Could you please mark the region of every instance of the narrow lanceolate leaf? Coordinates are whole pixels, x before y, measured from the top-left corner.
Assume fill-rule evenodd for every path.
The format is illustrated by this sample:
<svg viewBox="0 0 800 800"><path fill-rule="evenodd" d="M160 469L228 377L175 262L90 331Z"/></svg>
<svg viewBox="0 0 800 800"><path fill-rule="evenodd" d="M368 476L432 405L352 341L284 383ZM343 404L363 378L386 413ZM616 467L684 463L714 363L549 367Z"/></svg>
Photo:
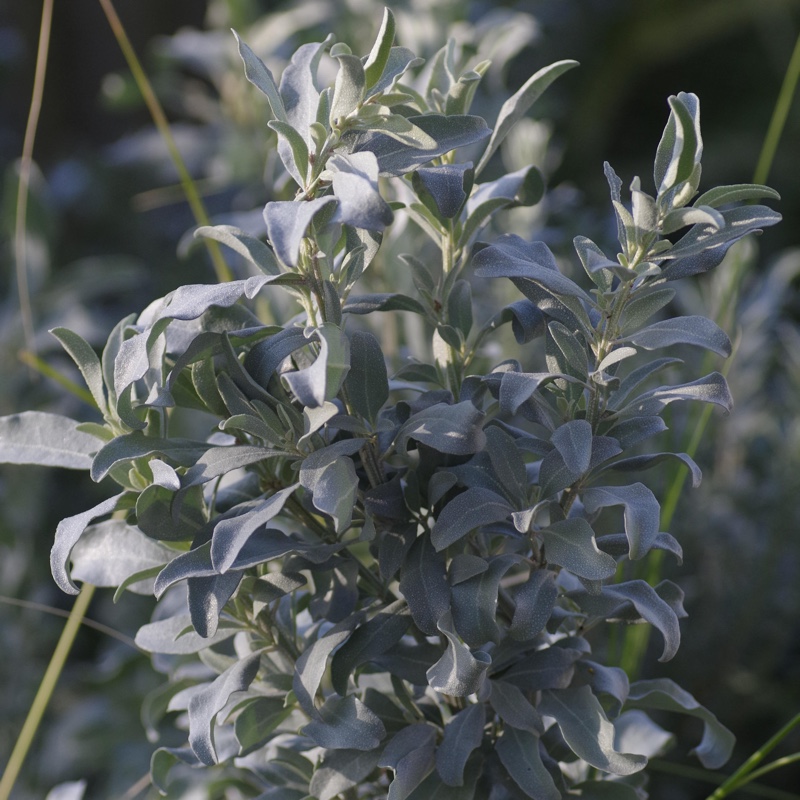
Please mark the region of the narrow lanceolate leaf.
<svg viewBox="0 0 800 800"><path fill-rule="evenodd" d="M279 275L280 269L274 255L265 243L234 226L226 225L200 227L194 231L194 236L213 239L229 247L263 272L269 275Z"/></svg>
<svg viewBox="0 0 800 800"><path fill-rule="evenodd" d="M684 316L658 322L622 339L647 350L653 350L680 344L688 344L695 345L727 357L731 356L731 343L724 331L710 319L700 316Z"/></svg>
<svg viewBox="0 0 800 800"><path fill-rule="evenodd" d="M654 709L678 712L699 718L703 723L703 734L701 742L691 753L696 754L706 769L720 769L730 758L735 741L734 735L720 723L714 714L698 703L694 697L669 679L658 679L638 681L631 685L630 692L626 708Z"/></svg>
<svg viewBox="0 0 800 800"><path fill-rule="evenodd" d="M285 503L298 486L298 483L280 490L267 499L264 503L252 511L246 514L222 520L215 526L211 546L212 565L223 574L231 565L239 554L242 548L257 529L271 520L281 511Z"/></svg>
<svg viewBox="0 0 800 800"><path fill-rule="evenodd" d="M655 183L660 195L690 178L696 164L702 153L702 141L699 128L699 100L695 94L681 92L676 96L671 96L668 101L671 108L671 114L658 148L654 170Z"/></svg>
<svg viewBox="0 0 800 800"><path fill-rule="evenodd" d="M679 615L686 616L680 603L681 596L672 583L664 582L655 589L643 580L634 580L614 585L604 586L599 594L593 594L583 591L570 592L570 596L587 615L607 619L622 619L628 621L643 619L657 628L664 638L664 649L659 660L666 661L672 658L677 652L680 642Z"/></svg>
<svg viewBox="0 0 800 800"><path fill-rule="evenodd" d="M773 200L780 200L780 195L773 189L767 186L755 184L735 184L724 186L716 187L698 196L692 205L697 206L708 206L715 208L735 202L765 198Z"/></svg>
<svg viewBox="0 0 800 800"><path fill-rule="evenodd" d="M466 643L473 647L479 647L491 642L499 643L505 634L496 621L497 600L501 580L511 567L519 563L522 558L515 554L501 554L490 558L488 569L466 580L460 582L452 587L452 611L455 628Z"/></svg>
<svg viewBox="0 0 800 800"><path fill-rule="evenodd" d="M367 622L359 626L342 646L335 653L331 662L331 673L333 688L341 695L346 695L348 680L358 667L380 656L399 641L408 629L410 622L408 608L403 600L398 600L381 610Z"/></svg>
<svg viewBox="0 0 800 800"><path fill-rule="evenodd" d="M213 740L213 730L216 716L227 703L232 694L247 689L255 678L259 668L260 655L256 653L236 662L231 667L221 674L209 685L192 696L189 703L189 742L193 751L203 763L210 766L218 762Z"/></svg>
<svg viewBox="0 0 800 800"><path fill-rule="evenodd" d="M78 430L79 423L69 418L44 412L29 411L0 418L0 463L28 464L75 469L89 469L92 464L92 454L102 447L102 441L96 437Z"/></svg>
<svg viewBox="0 0 800 800"><path fill-rule="evenodd" d="M371 87L379 80L388 62L395 36L395 22L393 14L389 8L385 8L381 27L375 42L364 64L364 74L367 88Z"/></svg>
<svg viewBox="0 0 800 800"><path fill-rule="evenodd" d="M284 122L289 122L284 106L274 79L270 71L245 42L234 32L239 48L239 53L244 63L246 78L258 88L267 98L275 118Z"/></svg>
<svg viewBox="0 0 800 800"><path fill-rule="evenodd" d="M555 718L566 742L576 755L598 769L618 775L630 775L643 769L648 760L643 756L618 753L614 748L614 727L607 718L601 705L588 686L544 692L538 708L542 714Z"/></svg>
<svg viewBox="0 0 800 800"><path fill-rule="evenodd" d="M443 739L436 752L436 769L442 780L449 786L461 786L464 782L464 770L470 754L482 744L485 720L485 708L482 702L471 705L455 714L445 726Z"/></svg>
<svg viewBox="0 0 800 800"><path fill-rule="evenodd" d="M522 506L526 503L528 483L525 464L521 454L513 438L498 426L491 426L485 429L486 439L486 449L496 476L513 502Z"/></svg>
<svg viewBox="0 0 800 800"><path fill-rule="evenodd" d="M693 400L719 405L728 412L733 408L733 399L724 376L717 371L689 383L675 386L661 387L645 392L629 402L617 413L621 417L651 417L659 415L671 402Z"/></svg>
<svg viewBox="0 0 800 800"><path fill-rule="evenodd" d="M490 490L479 487L471 487L448 503L439 515L431 533L431 539L437 551L441 551L481 525L502 521L508 517L514 510L505 498Z"/></svg>
<svg viewBox="0 0 800 800"><path fill-rule="evenodd" d="M51 572L56 583L63 591L69 594L78 594L78 588L69 575L69 561L72 550L88 526L93 520L112 512L123 495L119 494L104 501L88 511L67 518L61 521L56 530L54 543L50 556Z"/></svg>
<svg viewBox="0 0 800 800"><path fill-rule="evenodd" d="M314 408L320 406L336 397L350 369L350 358L349 341L341 327L333 323L324 323L315 330L320 344L318 356L311 366L297 371L284 373L283 379L303 406Z"/></svg>
<svg viewBox="0 0 800 800"><path fill-rule="evenodd" d="M706 226L700 225L692 227L672 248L659 257L666 259L685 259L691 256L697 256L720 246L732 243L750 233L778 223L782 215L765 206L753 205L727 209L720 212L725 221L725 226L719 229L710 229ZM663 270L664 277L668 280L680 277L681 273L667 265Z"/></svg>
<svg viewBox="0 0 800 800"><path fill-rule="evenodd" d="M349 54L340 54L335 56L339 62L339 70L335 82L330 112L330 118L331 124L335 124L338 120L343 119L349 114L356 109L363 99L366 86L365 70L359 57Z"/></svg>
<svg viewBox="0 0 800 800"><path fill-rule="evenodd" d="M592 452L592 426L585 420L572 420L562 425L554 431L550 438L551 442L562 456L565 465L570 472L581 475L588 471Z"/></svg>
<svg viewBox="0 0 800 800"><path fill-rule="evenodd" d="M386 365L381 345L373 334L365 331L355 331L349 335L350 347L350 370L344 384L350 401L355 411L369 421L374 422L378 413L388 398L389 389Z"/></svg>
<svg viewBox="0 0 800 800"><path fill-rule="evenodd" d="M223 575L216 575L187 579L188 602L192 624L198 634L205 638L213 636L217 631L222 611L235 592L243 576L243 571L231 571Z"/></svg>
<svg viewBox="0 0 800 800"><path fill-rule="evenodd" d="M165 797L168 793L168 778L171 768L180 762L196 768L201 766L201 763L190 747L176 748L160 747L153 753L150 764L150 776L154 787Z"/></svg>
<svg viewBox="0 0 800 800"><path fill-rule="evenodd" d="M583 491L581 495L588 514L592 514L604 507L623 506L625 531L630 544L630 557L635 560L644 556L651 548L659 531L660 506L655 496L649 488L638 482L627 486L591 487Z"/></svg>
<svg viewBox="0 0 800 800"><path fill-rule="evenodd" d="M556 586L556 574L553 570L539 569L532 572L528 580L519 587L514 594L515 608L509 632L512 638L519 641L533 640L544 628L548 621L555 605L558 594L558 590Z"/></svg>
<svg viewBox="0 0 800 800"><path fill-rule="evenodd" d="M293 126L280 120L272 120L268 124L278 135L280 140L279 153L287 170L292 176L300 187L305 188L308 176L309 156L308 146L305 140Z"/></svg>
<svg viewBox="0 0 800 800"><path fill-rule="evenodd" d="M375 768L380 754L378 750L369 751L347 750L333 750L327 751L314 772L309 788L311 795L319 800L332 800L348 789L362 783ZM307 795L303 791L302 798Z"/></svg>
<svg viewBox="0 0 800 800"><path fill-rule="evenodd" d="M550 65L540 70L530 77L516 93L503 104L494 127L493 133L476 169L476 174L480 173L485 167L494 153L513 127L524 115L555 79L565 72L577 66L578 62L570 60L563 60Z"/></svg>
<svg viewBox="0 0 800 800"><path fill-rule="evenodd" d="M416 626L427 635L435 635L437 631L437 622L450 607L450 587L447 581L445 557L434 549L430 534L423 532L414 542L403 563L399 588L408 605Z"/></svg>
<svg viewBox="0 0 800 800"><path fill-rule="evenodd" d="M356 493L358 489L358 479L352 459L345 455L336 459L325 468L320 475L314 488L312 500L316 508L329 516L333 519L337 533L341 533L348 529L351 523Z"/></svg>
<svg viewBox="0 0 800 800"><path fill-rule="evenodd" d="M480 251L472 258L476 276L488 278L506 277L512 279L528 280L538 284L554 294L578 298L591 305L595 305L590 297L575 283L557 270L552 268L553 257L548 248L540 242L529 243L514 234L505 234L494 243Z"/></svg>
<svg viewBox="0 0 800 800"><path fill-rule="evenodd" d="M724 217L714 209L710 207L695 206L689 207L677 208L667 214L660 226L661 235L667 235L688 226L695 225L702 225L717 229L724 227L725 223Z"/></svg>
<svg viewBox="0 0 800 800"><path fill-rule="evenodd" d="M98 483L117 465L144 457L155 455L174 466L189 466L193 464L210 449L206 442L176 438L164 438L147 436L139 430L131 433L116 437L98 451L91 465L91 478Z"/></svg>
<svg viewBox="0 0 800 800"><path fill-rule="evenodd" d="M539 714L517 686L502 680L491 680L491 688L490 701L493 708L505 724L514 728L540 734L544 732L544 726Z"/></svg>
<svg viewBox="0 0 800 800"><path fill-rule="evenodd" d="M317 718L303 728L302 732L320 746L329 749L352 749L362 751L374 750L386 735L386 730L379 717L352 693L346 697L331 696L319 710Z"/></svg>
<svg viewBox="0 0 800 800"><path fill-rule="evenodd" d="M286 455L283 451L251 445L235 445L209 448L206 444L206 450L183 476L181 482L183 488L202 484L234 470L249 466L264 460Z"/></svg>
<svg viewBox="0 0 800 800"><path fill-rule="evenodd" d="M676 453L664 452L631 457L608 464L602 471L606 469L618 471L638 473L651 468L666 461L678 461L684 464L690 471L692 478L692 487L696 488L700 485L702 478L702 472L694 460L687 453Z"/></svg>
<svg viewBox="0 0 800 800"><path fill-rule="evenodd" d="M399 141L386 133L369 133L354 135L353 140L353 152L370 151L376 155L382 176L399 176L426 164L435 158L457 148L473 144L488 136L490 131L485 121L480 117L467 115L447 116L436 114L428 114L423 116L410 116L407 121L436 143L435 147L414 147Z"/></svg>
<svg viewBox="0 0 800 800"><path fill-rule="evenodd" d="M506 372L501 376L500 391L500 406L503 413L513 414L517 412L521 406L531 398L536 391L548 383L565 376L549 373L532 373Z"/></svg>
<svg viewBox="0 0 800 800"><path fill-rule="evenodd" d="M496 745L496 751L505 769L524 793L533 800L560 800L561 794L543 763L539 751L539 737L530 732L507 726Z"/></svg>
<svg viewBox="0 0 800 800"><path fill-rule="evenodd" d="M425 308L420 302L413 298L399 293L375 293L377 294L360 295L349 298L343 307L345 313L363 315L378 311L391 311L396 310L413 312L424 316L426 312Z"/></svg>
<svg viewBox="0 0 800 800"><path fill-rule="evenodd" d="M439 631L447 638L447 648L442 656L426 673L429 685L436 691L458 697L466 697L478 691L482 686L491 663L491 657L483 651L471 652L460 640L455 632L451 613L447 611L438 622Z"/></svg>
<svg viewBox="0 0 800 800"><path fill-rule="evenodd" d="M594 536L594 532L587 520L578 517L555 522L541 531L548 562L562 566L574 574L589 580L603 580L614 575L617 566L614 558L598 549Z"/></svg>
<svg viewBox="0 0 800 800"><path fill-rule="evenodd" d="M273 735L275 730L293 711L292 707L285 707L284 697L258 697L244 707L239 713L235 721L234 728L235 735L240 747L239 756L244 755L256 749L267 741Z"/></svg>
<svg viewBox="0 0 800 800"><path fill-rule="evenodd" d="M436 744L436 728L426 723L417 723L403 728L398 732L384 749L378 765L385 768L391 768L394 772L394 778L389 787L387 800L405 800L411 793L427 776L434 769Z"/></svg>
<svg viewBox="0 0 800 800"><path fill-rule="evenodd" d="M238 626L231 625L227 626L220 625L214 635L209 638L203 638L193 630L190 615L187 613L150 623L141 627L136 635L135 642L138 647L147 652L171 655L187 655L196 653L231 637L239 630Z"/></svg>
<svg viewBox="0 0 800 800"><path fill-rule="evenodd" d="M502 679L524 690L536 691L555 688L565 688L570 685L575 669L575 662L582 657L583 653L579 650L557 647L549 647L525 655L523 660L515 664L501 675Z"/></svg>
<svg viewBox="0 0 800 800"><path fill-rule="evenodd" d="M331 653L349 637L363 615L354 615L337 624L307 648L296 661L293 682L293 689L303 710L308 714L314 716L317 712L314 700L327 666L327 660Z"/></svg>
<svg viewBox="0 0 800 800"><path fill-rule="evenodd" d="M107 411L107 405L100 360L92 347L79 335L63 327L51 329L50 333L56 337L78 367L87 385L98 408L104 415Z"/></svg>

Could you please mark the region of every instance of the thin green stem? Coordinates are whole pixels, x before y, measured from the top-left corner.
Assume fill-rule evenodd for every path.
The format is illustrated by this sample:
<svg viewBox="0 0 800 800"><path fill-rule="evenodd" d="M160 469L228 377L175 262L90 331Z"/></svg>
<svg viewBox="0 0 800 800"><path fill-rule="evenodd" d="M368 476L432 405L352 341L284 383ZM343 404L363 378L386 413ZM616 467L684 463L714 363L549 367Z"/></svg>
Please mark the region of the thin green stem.
<svg viewBox="0 0 800 800"><path fill-rule="evenodd" d="M114 7L112 0L98 0L105 14L153 120L169 152L171 158L178 172L183 190L198 226L210 226L210 221L204 205L191 176L176 144L164 111L140 62ZM231 281L233 276L216 241L204 237L204 243L208 249L217 278L221 282Z"/></svg>
<svg viewBox="0 0 800 800"><path fill-rule="evenodd" d="M722 773L709 771L701 768L672 762L661 759L651 759L648 764L648 768L662 773L674 775L706 783L715 783L726 776ZM800 795L758 784L750 784L741 788L742 792L758 797L762 797L771 800L800 800Z"/></svg>
<svg viewBox="0 0 800 800"><path fill-rule="evenodd" d="M94 408L97 408L97 404L89 391L74 382L60 373L31 351L21 351L18 355L19 359L28 366L42 375L51 379L75 396L87 403Z"/></svg>
<svg viewBox="0 0 800 800"><path fill-rule="evenodd" d="M27 208L35 138L38 127L45 81L53 10L53 0L44 0L43 5L32 95L23 143L17 191L14 242L15 265L24 337L27 349L33 353L35 347L33 320L27 273Z"/></svg>
<svg viewBox="0 0 800 800"><path fill-rule="evenodd" d="M760 748L756 751L713 793L706 800L721 800L753 777L748 778L769 753L795 729L800 725L800 713L798 713L775 734Z"/></svg>
<svg viewBox="0 0 800 800"><path fill-rule="evenodd" d="M739 783L737 789L768 773L800 761L800 752L798 752L778 759L754 771L747 776L746 779Z"/></svg>
<svg viewBox="0 0 800 800"><path fill-rule="evenodd" d="M800 37L799 35L790 59L761 151L754 174L753 183L765 184L773 163L778 144L782 135L800 76Z"/></svg>
<svg viewBox="0 0 800 800"><path fill-rule="evenodd" d="M148 771L119 798L119 800L133 800L144 791L151 786L152 782L150 772Z"/></svg>
<svg viewBox="0 0 800 800"><path fill-rule="evenodd" d="M8 800L41 721L79 629L96 587L90 584L84 584L74 604L33 702L0 781L0 800Z"/></svg>

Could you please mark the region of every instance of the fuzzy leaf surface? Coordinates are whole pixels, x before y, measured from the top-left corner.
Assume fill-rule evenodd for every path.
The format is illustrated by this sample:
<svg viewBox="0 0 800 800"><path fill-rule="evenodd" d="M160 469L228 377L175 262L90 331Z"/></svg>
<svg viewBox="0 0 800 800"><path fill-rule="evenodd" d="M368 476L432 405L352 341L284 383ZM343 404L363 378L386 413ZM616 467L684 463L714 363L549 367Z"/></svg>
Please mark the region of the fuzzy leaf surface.
<svg viewBox="0 0 800 800"><path fill-rule="evenodd" d="M588 514L592 514L604 507L624 506L624 528L630 544L630 557L635 560L641 558L649 552L659 531L660 506L653 492L643 484L637 483L626 486L591 487L583 491L581 495Z"/></svg>
<svg viewBox="0 0 800 800"><path fill-rule="evenodd" d="M447 639L447 648L439 660L427 670L428 684L436 691L458 697L466 697L478 691L483 684L487 670L491 664L491 657L483 651L472 652L460 640L454 629L452 615L448 610L440 619L437 626L439 630Z"/></svg>
<svg viewBox="0 0 800 800"><path fill-rule="evenodd" d="M483 525L505 520L511 513L513 509L506 499L491 490L480 487L470 487L464 492L458 495L446 505L437 518L431 533L431 539L436 550L440 551L459 540L472 530Z"/></svg>
<svg viewBox="0 0 800 800"><path fill-rule="evenodd" d="M733 734L719 722L715 715L697 702L694 697L669 679L659 679L636 681L631 687L627 708L656 709L678 712L699 718L703 723L703 734L701 742L691 753L697 755L705 769L718 769L726 763L731 755L735 741Z"/></svg>
<svg viewBox="0 0 800 800"><path fill-rule="evenodd" d="M612 576L616 570L616 562L614 558L598 549L591 526L584 518L575 517L553 523L541 531L544 540L548 561L566 568L574 574L589 580L603 580Z"/></svg>
<svg viewBox="0 0 800 800"><path fill-rule="evenodd" d="M555 718L563 736L570 748L582 759L598 769L618 775L630 775L643 769L647 762L646 757L618 753L614 748L614 727L607 718L599 702L587 685L582 687L543 692L539 707L540 713Z"/></svg>
<svg viewBox="0 0 800 800"><path fill-rule="evenodd" d="M699 346L725 357L731 356L731 343L724 331L710 319L700 316L684 316L657 322L623 339L647 350L653 350L672 346L678 344L689 344Z"/></svg>
<svg viewBox="0 0 800 800"><path fill-rule="evenodd" d="M79 424L72 419L54 414L36 411L28 411L0 418L0 463L27 464L74 469L89 469L92 464L92 455L102 447L102 441L96 437L77 429Z"/></svg>
<svg viewBox="0 0 800 800"><path fill-rule="evenodd" d="M365 751L374 750L386 735L385 727L379 718L360 700L353 694L344 697L330 696L318 711L318 717L302 729L304 734L313 739L318 745L327 749L351 749Z"/></svg>
<svg viewBox="0 0 800 800"><path fill-rule="evenodd" d="M513 127L527 112L530 108L549 86L554 81L563 73L577 66L578 62L570 60L563 60L543 68L530 77L516 93L503 104L497 118L492 135L476 169L476 174L480 173L488 163L494 153Z"/></svg>
<svg viewBox="0 0 800 800"><path fill-rule="evenodd" d="M50 555L51 572L57 585L67 594L78 594L78 588L70 577L68 567L71 553L73 548L83 534L87 527L93 520L110 513L116 508L118 501L124 496L120 494L106 500L89 510L62 520L57 527L53 546Z"/></svg>
<svg viewBox="0 0 800 800"><path fill-rule="evenodd" d="M423 148L411 147L384 133L366 133L354 137L353 148L354 152L369 151L374 153L378 160L381 175L392 176L399 176L425 164L437 157L456 149L482 140L490 134L490 129L481 117L465 115L445 116L434 114L421 116L411 116L407 120L436 142L436 147Z"/></svg>
<svg viewBox="0 0 800 800"><path fill-rule="evenodd" d="M175 551L147 537L136 527L128 524L123 520L108 520L101 523L87 527L71 552L72 567L71 574L73 580L79 580L100 587L117 587L130 576L143 571L162 566L175 556ZM134 583L127 588L137 594L152 594L152 581Z"/></svg>
<svg viewBox="0 0 800 800"><path fill-rule="evenodd" d="M450 588L447 581L445 559L434 547L431 536L423 532L413 543L403 563L399 588L408 605L416 626L427 635L437 635L437 622L450 607Z"/></svg>
<svg viewBox="0 0 800 800"><path fill-rule="evenodd" d="M470 754L482 744L485 720L485 709L482 703L469 705L454 715L444 728L444 737L436 752L436 768L439 775L448 786L461 786L464 782L464 770Z"/></svg>
<svg viewBox="0 0 800 800"><path fill-rule="evenodd" d="M561 795L550 774L545 767L539 752L539 737L527 731L506 726L502 737L496 743L496 751L505 769L524 793L533 800L560 800Z"/></svg>
<svg viewBox="0 0 800 800"><path fill-rule="evenodd" d="M213 729L217 713L223 709L232 694L246 690L255 678L259 668L260 654L254 653L236 662L206 687L192 696L189 703L189 742L192 749L199 759L208 766L217 763L217 756L213 740Z"/></svg>

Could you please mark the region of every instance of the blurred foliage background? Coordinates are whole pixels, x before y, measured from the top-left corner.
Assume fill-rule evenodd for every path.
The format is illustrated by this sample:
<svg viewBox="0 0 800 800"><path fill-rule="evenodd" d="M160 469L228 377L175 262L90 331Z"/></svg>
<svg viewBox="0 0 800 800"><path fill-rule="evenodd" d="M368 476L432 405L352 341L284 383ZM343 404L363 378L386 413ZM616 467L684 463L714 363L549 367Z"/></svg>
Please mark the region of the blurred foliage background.
<svg viewBox="0 0 800 800"><path fill-rule="evenodd" d="M569 259L572 237L580 233L607 247L614 237L602 162L608 159L626 182L638 174L649 183L650 160L667 116L666 96L685 90L700 95L705 152L703 186L750 181L800 26L800 0L528 0L501 3L463 0L393 2L400 43L431 56L452 32L463 42L505 41L480 102L489 114L536 69L561 58L576 58L583 65L555 84L502 154L513 169L534 160L548 175L549 196L532 214L509 215L508 227L528 238L544 238L562 256ZM648 653L641 674L673 677L737 733L736 765L800 709L800 307L798 300L800 192L800 103L794 102L767 182L782 194L783 225L733 250L725 267L681 290L676 301L688 313L703 297L740 343L728 373L737 408L729 419L715 415L696 457L706 475L702 488L684 493L671 528L685 549L685 565L668 569L687 594L683 647L672 663L661 665ZM100 347L116 320L181 284L215 280L206 252L186 243L194 223L163 143L153 127L98 2L89 0L56 3L28 216L29 277L37 354L56 370L75 377L47 330L61 324ZM260 208L281 191L265 109L247 87L228 28L235 27L278 74L298 43L320 40L331 29L358 52L370 43L382 11L377 0L168 0L119 0L116 8L168 114L177 142L213 218L260 233ZM121 800L152 795L144 782L154 742L172 744L152 693L161 680L128 639L150 614L151 601L128 593L114 606L108 592L98 592L88 615L121 635L83 628L14 795L17 800L40 799L59 782L87 779L87 798ZM104 496L84 475L31 468L0 468L0 764L5 763L64 622L54 613L70 607L50 578L47 557L56 523ZM4 182L0 226L0 415L35 408L91 417L91 411L53 382L25 367L12 244L18 164L32 88L41 3L7 1L0 4L0 163ZM714 786L683 773L693 765L680 742L652 772L652 797L659 800L702 799ZM800 770L785 769L763 779L765 797L800 797ZM211 787L187 786L182 798L231 797ZM682 443L695 418L675 416L673 434ZM797 731L784 752L800 749ZM658 494L671 476L651 484Z"/></svg>

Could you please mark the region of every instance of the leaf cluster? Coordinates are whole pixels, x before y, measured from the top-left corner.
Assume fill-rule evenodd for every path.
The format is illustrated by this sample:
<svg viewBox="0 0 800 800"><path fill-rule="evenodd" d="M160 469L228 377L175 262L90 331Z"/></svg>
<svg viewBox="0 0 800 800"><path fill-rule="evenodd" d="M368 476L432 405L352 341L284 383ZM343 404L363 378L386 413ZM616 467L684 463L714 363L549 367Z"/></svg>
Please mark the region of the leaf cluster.
<svg viewBox="0 0 800 800"><path fill-rule="evenodd" d="M732 735L687 693L667 679L631 682L623 671L594 661L588 631L604 624L650 623L662 634L664 662L679 649L683 593L673 582L615 581L619 563L662 549L681 559L679 542L659 528L660 503L640 474L669 460L687 465L697 485L701 471L688 455L642 447L667 427L663 413L671 403L692 400L732 408L727 383L718 372L688 381L653 385L655 377L681 375L681 359L657 353L688 344L727 357L732 346L724 332L704 316L658 317L675 296L670 282L716 268L733 242L780 219L767 206L733 204L777 194L760 185L718 187L698 196L702 150L697 97L682 93L670 99L670 115L655 157L653 196L634 178L626 206L619 177L606 165L621 251L613 259L583 236L573 244L592 287L585 289L565 275L548 246L507 234L488 245L477 240L495 213L541 200L545 183L535 165L483 183L480 178L507 134L553 81L576 64L565 60L539 71L505 102L492 128L469 108L488 63L464 64L451 41L419 77L420 59L394 42L394 18L387 9L377 40L364 58L332 39L300 46L279 81L243 40L238 45L246 76L265 96L282 163L297 187L295 200L269 202L264 209L267 243L229 225L198 229L245 257L257 274L221 285L185 285L117 324L101 356L70 330L52 331L79 367L103 420L85 424L37 411L0 419L0 455L4 461L88 469L93 480L116 482L118 494L59 525L50 559L54 578L63 591L76 593L75 579L157 596L160 610L136 635L139 647L167 658L170 682L161 695L162 710L186 712L188 746L158 749L153 758L153 782L165 792L171 765L208 766L237 759L264 797L333 799L354 786L393 800L600 796L611 780L616 797L644 797L641 773L651 753L627 753L617 743L623 730L656 728L640 709L676 711L701 718L705 732L695 752L709 769L726 762ZM389 268L410 270L418 295L352 293L401 213L428 235L442 257L437 265L412 252ZM416 313L431 332L432 363L410 361L391 375L369 314ZM543 338L545 358L539 372L526 372L517 359L486 365L485 344L507 323L520 347ZM486 320L476 320L467 269L482 279L509 278L521 297ZM283 325L264 325L247 302L271 292L288 292L300 311ZM189 440L170 431L178 409L197 410L213 421L208 435ZM321 59L339 62L334 85L318 86ZM459 161L464 147L479 157Z"/></svg>

